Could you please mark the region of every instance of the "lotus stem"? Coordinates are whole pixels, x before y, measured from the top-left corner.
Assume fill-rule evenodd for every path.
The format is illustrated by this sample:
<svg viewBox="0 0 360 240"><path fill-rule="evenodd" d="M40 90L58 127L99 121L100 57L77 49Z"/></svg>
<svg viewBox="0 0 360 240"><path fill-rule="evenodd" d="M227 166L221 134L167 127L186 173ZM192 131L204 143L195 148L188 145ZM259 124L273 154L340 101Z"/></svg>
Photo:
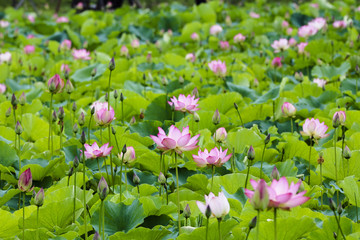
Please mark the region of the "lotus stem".
<svg viewBox="0 0 360 240"><path fill-rule="evenodd" d="M274 208L274 240L277 240L277 208Z"/></svg>
<svg viewBox="0 0 360 240"><path fill-rule="evenodd" d="M110 161L111 173L112 179L113 191L114 193L115 187L115 182L114 178L113 163L112 156L112 152L110 152ZM109 146L111 146L111 134L110 123L108 127L109 142Z"/></svg>
<svg viewBox="0 0 360 240"><path fill-rule="evenodd" d="M336 148L337 138L337 128L335 128L334 135L334 150L335 166L335 170L336 186L338 183L338 178L337 163L337 157L336 150L337 146ZM339 202L339 191L337 191L337 205Z"/></svg>
<svg viewBox="0 0 360 240"><path fill-rule="evenodd" d="M85 233L85 240L87 240L87 219L86 198L86 190L85 173L86 168L85 163L85 154L81 154L83 155L83 201L84 213L84 217ZM82 148L82 152L85 153L85 149L83 144Z"/></svg>
<svg viewBox="0 0 360 240"><path fill-rule="evenodd" d="M37 232L36 230L37 239L41 239L39 237L39 206L37 206Z"/></svg>
<svg viewBox="0 0 360 240"><path fill-rule="evenodd" d="M102 199L101 204L101 208L100 221L102 222L101 226L102 224L102 239L105 239L105 215L104 202Z"/></svg>
<svg viewBox="0 0 360 240"><path fill-rule="evenodd" d="M208 234L209 222L209 218L207 218L206 227L206 238L204 239L208 240Z"/></svg>
<svg viewBox="0 0 360 240"><path fill-rule="evenodd" d="M74 190L73 188L74 192L73 207L73 223L75 223L76 219L75 215L76 203L76 185L77 187L76 180L76 176L77 168L74 168Z"/></svg>
<svg viewBox="0 0 360 240"><path fill-rule="evenodd" d="M262 179L262 178L263 170L262 172L263 167L264 155L266 149L266 145L268 144L264 143L264 148L263 149L261 162L260 173L260 179Z"/></svg>
<svg viewBox="0 0 360 240"><path fill-rule="evenodd" d="M242 127L244 128L244 124L242 118L238 109L237 107L236 110L238 114L239 118L241 122Z"/></svg>
<svg viewBox="0 0 360 240"><path fill-rule="evenodd" d="M179 236L180 234L181 225L180 216L180 202L179 187L179 183L178 170L177 153L175 153L175 163L176 175L176 179L177 195L177 206L178 216L178 220Z"/></svg>
<svg viewBox="0 0 360 240"><path fill-rule="evenodd" d="M51 93L50 103L49 116L49 133L48 144L48 148L50 151L50 159L51 159L53 154L52 141L52 107L53 97L53 93Z"/></svg>
<svg viewBox="0 0 360 240"><path fill-rule="evenodd" d="M215 167L216 166L212 165L212 173L211 186L211 192L213 189L213 182L215 171Z"/></svg>
<svg viewBox="0 0 360 240"><path fill-rule="evenodd" d="M245 187L243 188L247 188L248 179L249 177L249 173L251 165L250 164L250 160L248 160L248 166L246 178L245 183Z"/></svg>
<svg viewBox="0 0 360 240"><path fill-rule="evenodd" d="M25 194L26 196L25 192L21 193L23 194L23 239L25 239L25 221L24 223L25 219Z"/></svg>
<svg viewBox="0 0 360 240"><path fill-rule="evenodd" d="M219 238L217 239L222 240L221 233L221 218L218 218L218 234Z"/></svg>
<svg viewBox="0 0 360 240"><path fill-rule="evenodd" d="M121 161L120 174L120 194L119 192L120 196L120 203L122 199L122 176L123 162L125 153L124 155L123 153Z"/></svg>
<svg viewBox="0 0 360 240"><path fill-rule="evenodd" d="M308 169L309 175L308 184L310 187L311 172L311 154L312 144L313 140L311 136L310 141L309 156Z"/></svg>
<svg viewBox="0 0 360 240"><path fill-rule="evenodd" d="M293 118L290 119L291 123L291 132L293 135L294 130L293 132Z"/></svg>
<svg viewBox="0 0 360 240"><path fill-rule="evenodd" d="M260 218L260 210L257 210L258 214L257 215L257 221L256 228L257 236L257 240L259 240L259 232Z"/></svg>

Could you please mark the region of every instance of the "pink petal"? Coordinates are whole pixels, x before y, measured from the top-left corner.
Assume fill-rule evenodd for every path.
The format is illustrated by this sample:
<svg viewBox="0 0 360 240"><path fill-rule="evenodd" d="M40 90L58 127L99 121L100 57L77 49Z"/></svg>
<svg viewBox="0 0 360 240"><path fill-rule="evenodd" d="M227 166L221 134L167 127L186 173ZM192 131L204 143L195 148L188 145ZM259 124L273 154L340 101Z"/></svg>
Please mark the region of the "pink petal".
<svg viewBox="0 0 360 240"><path fill-rule="evenodd" d="M168 149L172 149L176 148L176 141L170 138L165 138L161 143L162 145Z"/></svg>
<svg viewBox="0 0 360 240"><path fill-rule="evenodd" d="M190 141L191 135L189 134L187 134L181 137L177 140L177 145L180 147L185 146L187 143L188 145L189 139Z"/></svg>

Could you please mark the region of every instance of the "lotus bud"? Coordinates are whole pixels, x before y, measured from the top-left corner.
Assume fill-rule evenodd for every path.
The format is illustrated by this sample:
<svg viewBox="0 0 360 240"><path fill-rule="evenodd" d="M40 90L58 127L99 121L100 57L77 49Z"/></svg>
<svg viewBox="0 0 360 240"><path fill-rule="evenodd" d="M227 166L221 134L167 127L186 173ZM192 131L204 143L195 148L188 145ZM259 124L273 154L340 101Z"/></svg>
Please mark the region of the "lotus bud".
<svg viewBox="0 0 360 240"><path fill-rule="evenodd" d="M124 160L122 161L126 164L131 163L136 159L135 151L133 147L126 147L126 149L123 148L122 153L121 151L119 159L120 158ZM125 154L124 151L124 150L126 150ZM125 144L124 147L126 146Z"/></svg>
<svg viewBox="0 0 360 240"><path fill-rule="evenodd" d="M11 113L11 107L9 107L5 114L5 115L7 118L10 117Z"/></svg>
<svg viewBox="0 0 360 240"><path fill-rule="evenodd" d="M238 106L234 101L234 106L236 110L238 110Z"/></svg>
<svg viewBox="0 0 360 240"><path fill-rule="evenodd" d="M337 212L340 216L342 214L343 210L341 202L340 201L337 208Z"/></svg>
<svg viewBox="0 0 360 240"><path fill-rule="evenodd" d="M257 221L257 217L256 216L250 221L249 228L250 230L256 227Z"/></svg>
<svg viewBox="0 0 360 240"><path fill-rule="evenodd" d="M158 181L161 185L165 185L166 183L166 178L162 172L160 172L158 177Z"/></svg>
<svg viewBox="0 0 360 240"><path fill-rule="evenodd" d="M320 152L319 155L319 157L317 161L318 161L318 164L323 164L324 163L323 152Z"/></svg>
<svg viewBox="0 0 360 240"><path fill-rule="evenodd" d="M95 76L97 72L97 68L94 68L91 72L91 77L94 77Z"/></svg>
<svg viewBox="0 0 360 240"><path fill-rule="evenodd" d="M120 94L120 101L123 102L124 100L124 96L122 92Z"/></svg>
<svg viewBox="0 0 360 240"><path fill-rule="evenodd" d="M335 212L335 211L337 208L334 201L330 198L329 199L329 206L331 210Z"/></svg>
<svg viewBox="0 0 360 240"><path fill-rule="evenodd" d="M143 78L144 83L146 80L146 74L144 73L142 78Z"/></svg>
<svg viewBox="0 0 360 240"><path fill-rule="evenodd" d="M22 192L26 192L29 191L32 185L32 176L30 168L29 168L21 174L18 181L18 187Z"/></svg>
<svg viewBox="0 0 360 240"><path fill-rule="evenodd" d="M74 102L72 106L72 111L75 112L76 112L77 108L76 102Z"/></svg>
<svg viewBox="0 0 360 240"><path fill-rule="evenodd" d="M249 149L247 154L247 158L251 161L255 159L255 151L252 145L251 145Z"/></svg>
<svg viewBox="0 0 360 240"><path fill-rule="evenodd" d="M80 137L80 143L84 145L86 142L86 138L85 131L83 130Z"/></svg>
<svg viewBox="0 0 360 240"><path fill-rule="evenodd" d="M334 113L333 118L333 127L336 128L340 126L341 125L345 125L346 115L344 111L338 111Z"/></svg>
<svg viewBox="0 0 360 240"><path fill-rule="evenodd" d="M22 106L24 106L26 102L26 96L24 92L23 92L19 98L19 104Z"/></svg>
<svg viewBox="0 0 360 240"><path fill-rule="evenodd" d="M192 92L192 96L195 96L195 98L199 98L199 92L197 88L198 87L195 87Z"/></svg>
<svg viewBox="0 0 360 240"><path fill-rule="evenodd" d="M78 131L78 126L76 122L73 127L73 132L75 135Z"/></svg>
<svg viewBox="0 0 360 240"><path fill-rule="evenodd" d="M114 135L116 134L116 131L113 126L111 128L113 136Z"/></svg>
<svg viewBox="0 0 360 240"><path fill-rule="evenodd" d="M291 118L295 117L296 113L296 108L292 104L288 102L284 102L281 108L282 112L284 117L288 117Z"/></svg>
<svg viewBox="0 0 360 240"><path fill-rule="evenodd" d="M115 68L115 64L114 57L112 57L109 63L108 67L110 71L113 71Z"/></svg>
<svg viewBox="0 0 360 240"><path fill-rule="evenodd" d="M136 186L137 185L140 183L140 179L136 173L137 172L134 172L133 178L133 182Z"/></svg>
<svg viewBox="0 0 360 240"><path fill-rule="evenodd" d="M67 94L71 94L74 90L74 87L70 80L68 79L65 86L65 91Z"/></svg>
<svg viewBox="0 0 360 240"><path fill-rule="evenodd" d="M76 155L73 161L73 167L76 169L79 165L79 160L77 156Z"/></svg>
<svg viewBox="0 0 360 240"><path fill-rule="evenodd" d="M348 146L345 146L343 154L344 158L348 160L349 159L351 158L351 151Z"/></svg>
<svg viewBox="0 0 360 240"><path fill-rule="evenodd" d="M72 166L67 173L67 176L70 177L73 175L74 169Z"/></svg>
<svg viewBox="0 0 360 240"><path fill-rule="evenodd" d="M85 117L84 112L81 112L78 119L78 124L82 127L85 123Z"/></svg>
<svg viewBox="0 0 360 240"><path fill-rule="evenodd" d="M220 122L220 114L217 108L212 118L212 121L214 125L218 125Z"/></svg>
<svg viewBox="0 0 360 240"><path fill-rule="evenodd" d="M108 98L108 93L106 93L105 96L105 101L108 102L109 96Z"/></svg>
<svg viewBox="0 0 360 240"><path fill-rule="evenodd" d="M333 232L333 235L334 239L337 239L337 233L335 232Z"/></svg>
<svg viewBox="0 0 360 240"><path fill-rule="evenodd" d="M264 141L265 145L269 143L270 141L270 134L268 134L265 139Z"/></svg>
<svg viewBox="0 0 360 240"><path fill-rule="evenodd" d="M207 219L209 219L212 213L209 205L208 204L205 211L205 215Z"/></svg>
<svg viewBox="0 0 360 240"><path fill-rule="evenodd" d="M15 126L15 133L18 135L20 135L23 131L22 127L19 121L18 120Z"/></svg>
<svg viewBox="0 0 360 240"><path fill-rule="evenodd" d="M184 213L183 211L184 216L186 219L190 218L191 214L191 210L189 204L187 204L184 209Z"/></svg>
<svg viewBox="0 0 360 240"><path fill-rule="evenodd" d="M141 108L139 117L141 120L144 119L145 115L144 114L145 110L143 108L142 110Z"/></svg>
<svg viewBox="0 0 360 240"><path fill-rule="evenodd" d="M59 119L62 120L63 120L65 115L64 110L64 108L63 107L59 107L58 116Z"/></svg>
<svg viewBox="0 0 360 240"><path fill-rule="evenodd" d="M93 235L93 240L101 240L100 236L98 232L95 232L94 237Z"/></svg>
<svg viewBox="0 0 360 240"><path fill-rule="evenodd" d="M166 77L162 77L161 80L162 84L165 86L169 85L168 84L168 81Z"/></svg>
<svg viewBox="0 0 360 240"><path fill-rule="evenodd" d="M57 120L57 115L55 109L52 114L52 121L54 124Z"/></svg>
<svg viewBox="0 0 360 240"><path fill-rule="evenodd" d="M303 73L301 72L296 72L294 77L295 77L296 80L300 82L302 82L304 78Z"/></svg>
<svg viewBox="0 0 360 240"><path fill-rule="evenodd" d="M13 109L15 109L16 111L17 107L18 101L14 93L13 92L11 99L11 103L13 107Z"/></svg>
<svg viewBox="0 0 360 240"><path fill-rule="evenodd" d="M117 90L114 90L113 96L115 100L117 99L119 95L118 94Z"/></svg>
<svg viewBox="0 0 360 240"><path fill-rule="evenodd" d="M195 111L194 114L194 120L195 122L199 122L200 121L200 117Z"/></svg>
<svg viewBox="0 0 360 240"><path fill-rule="evenodd" d="M179 82L181 85L184 84L184 80L185 81L183 77L181 75L179 78Z"/></svg>
<svg viewBox="0 0 360 240"><path fill-rule="evenodd" d="M276 167L275 165L273 169L270 177L272 181L274 179L279 180L280 176L278 169Z"/></svg>
<svg viewBox="0 0 360 240"><path fill-rule="evenodd" d="M136 119L133 115L130 121L130 125L132 125L136 123Z"/></svg>
<svg viewBox="0 0 360 240"><path fill-rule="evenodd" d="M43 205L44 199L44 190L42 187L35 196L34 199L34 204L39 207Z"/></svg>
<svg viewBox="0 0 360 240"><path fill-rule="evenodd" d="M99 182L97 190L99 195L99 198L103 201L105 199L109 192L109 188L107 183L105 179L103 178L105 177L101 177L100 181Z"/></svg>
<svg viewBox="0 0 360 240"><path fill-rule="evenodd" d="M215 133L214 136L214 137L216 140L216 141L221 143L222 142L226 139L227 135L226 129L223 127L219 128L218 128Z"/></svg>
<svg viewBox="0 0 360 240"><path fill-rule="evenodd" d="M152 52L149 51L147 54L146 59L148 63L151 63L152 59Z"/></svg>
<svg viewBox="0 0 360 240"><path fill-rule="evenodd" d="M269 201L269 194L267 188L266 182L262 179L261 178L254 192L254 194L251 200L251 203L255 210L264 210L268 207Z"/></svg>

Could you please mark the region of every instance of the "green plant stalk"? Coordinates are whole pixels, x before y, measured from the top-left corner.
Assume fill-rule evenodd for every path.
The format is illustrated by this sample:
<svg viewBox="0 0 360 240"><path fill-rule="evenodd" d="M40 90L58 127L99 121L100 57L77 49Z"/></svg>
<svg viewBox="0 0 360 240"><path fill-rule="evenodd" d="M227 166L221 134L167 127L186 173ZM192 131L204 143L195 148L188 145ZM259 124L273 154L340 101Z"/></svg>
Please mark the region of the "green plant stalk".
<svg viewBox="0 0 360 240"><path fill-rule="evenodd" d="M124 127L124 106L123 101L121 101L121 105L122 117L122 124Z"/></svg>
<svg viewBox="0 0 360 240"><path fill-rule="evenodd" d="M112 72L110 69L109 79L107 92L108 94L108 111L110 111L110 95L111 81L111 76Z"/></svg>
<svg viewBox="0 0 360 240"><path fill-rule="evenodd" d="M62 146L62 132L60 130L60 149L58 150L61 150Z"/></svg>
<svg viewBox="0 0 360 240"><path fill-rule="evenodd" d="M180 234L181 225L180 216L180 200L179 189L179 185L178 168L177 158L177 154L175 151L175 163L176 175L176 179L177 195L177 204L178 218L178 222L179 236Z"/></svg>
<svg viewBox="0 0 360 240"><path fill-rule="evenodd" d="M274 240L277 240L277 218L276 220L277 216L277 208L274 208Z"/></svg>
<svg viewBox="0 0 360 240"><path fill-rule="evenodd" d="M260 175L260 179L262 179L262 178L263 170L262 172L263 167L264 155L266 149L266 145L268 144L264 144L264 148L263 149L261 162Z"/></svg>
<svg viewBox="0 0 360 240"><path fill-rule="evenodd" d="M355 201L356 210L356 214L357 224L359 221L358 214L358 210L357 201L356 194L354 191Z"/></svg>
<svg viewBox="0 0 360 240"><path fill-rule="evenodd" d="M162 164L163 166L162 161L162 154L160 154L160 166L159 170L160 168L159 173L159 175L161 171L162 173Z"/></svg>
<svg viewBox="0 0 360 240"><path fill-rule="evenodd" d="M14 127L16 127L17 120L16 119L16 110L17 109L13 108L14 123ZM15 145L15 149L16 149L16 145L17 135L16 130L15 132L14 130L15 136L14 141ZM15 130L15 128L13 129Z"/></svg>
<svg viewBox="0 0 360 240"><path fill-rule="evenodd" d="M240 120L241 122L242 127L244 128L244 124L242 118L238 109L236 109L237 112Z"/></svg>
<svg viewBox="0 0 360 240"><path fill-rule="evenodd" d="M293 118L289 119L291 120L291 132L293 135L294 130L293 132Z"/></svg>
<svg viewBox="0 0 360 240"><path fill-rule="evenodd" d="M232 151L233 155L232 156L232 171L234 174L236 170L235 161L235 150L233 147Z"/></svg>
<svg viewBox="0 0 360 240"><path fill-rule="evenodd" d="M208 240L208 234L209 222L209 218L207 218L206 227L206 238L204 239Z"/></svg>
<svg viewBox="0 0 360 240"><path fill-rule="evenodd" d="M48 146L48 150L50 150L50 160L52 157L52 153L53 155L51 143L52 143L52 105L53 97L53 93L51 93L50 103L49 114L49 131Z"/></svg>
<svg viewBox="0 0 360 240"><path fill-rule="evenodd" d="M112 153L110 151L110 160L111 174L112 178L113 192L115 191L115 178L114 174L113 165ZM108 127L109 141L109 146L111 146L111 134L110 123Z"/></svg>
<svg viewBox="0 0 360 240"><path fill-rule="evenodd" d="M17 139L18 137L18 148L19 162L19 171L21 171L21 156L20 158L21 152L21 146L20 139L20 135L18 135Z"/></svg>
<svg viewBox="0 0 360 240"><path fill-rule="evenodd" d="M311 173L311 157L312 141L313 141L311 136L310 141L309 156L308 169L309 175L308 184L310 187Z"/></svg>
<svg viewBox="0 0 360 240"><path fill-rule="evenodd" d="M322 164L320 164L320 174L321 188L321 211L323 208L323 187L322 172Z"/></svg>
<svg viewBox="0 0 360 240"><path fill-rule="evenodd" d="M125 180L125 193L127 190L127 166L128 165L124 164L125 168L124 170Z"/></svg>
<svg viewBox="0 0 360 240"><path fill-rule="evenodd" d="M272 104L273 102L273 120L275 123L275 100L273 100Z"/></svg>
<svg viewBox="0 0 360 240"><path fill-rule="evenodd" d="M212 192L213 188L213 182L215 171L215 166L214 165L210 165L212 166L212 174L211 185L211 189L210 189Z"/></svg>
<svg viewBox="0 0 360 240"><path fill-rule="evenodd" d="M257 236L256 239L259 240L259 232L260 218L260 210L257 210L258 214L257 212L257 218L256 231L257 233L256 232Z"/></svg>
<svg viewBox="0 0 360 240"><path fill-rule="evenodd" d="M251 229L249 228L247 233L246 236L245 240L249 240L248 239Z"/></svg>
<svg viewBox="0 0 360 240"><path fill-rule="evenodd" d="M244 188L247 188L248 179L249 177L249 173L251 165L250 164L250 160L248 160L248 166L247 173L246 177L245 184Z"/></svg>
<svg viewBox="0 0 360 240"><path fill-rule="evenodd" d="M75 215L76 201L76 185L77 187L76 182L76 174L77 170L78 169L74 168L74 193L73 208L73 222L74 224L76 220L75 217L76 219Z"/></svg>
<svg viewBox="0 0 360 240"><path fill-rule="evenodd" d="M335 171L336 185L338 185L338 177L337 162L336 147L337 149L336 145L337 141L337 128L335 128L334 137L334 152L335 156L334 154L335 162ZM339 191L337 191L337 205L339 202Z"/></svg>
<svg viewBox="0 0 360 240"><path fill-rule="evenodd" d="M37 206L37 232L36 230L37 239L41 239L39 237L39 206Z"/></svg>
<svg viewBox="0 0 360 240"><path fill-rule="evenodd" d="M24 223L25 219L25 195L26 195L24 191L23 194L23 239L25 239L25 221Z"/></svg>
<svg viewBox="0 0 360 240"><path fill-rule="evenodd" d="M217 239L222 240L221 233L221 218L216 219L218 220L218 236L219 238Z"/></svg>
<svg viewBox="0 0 360 240"><path fill-rule="evenodd" d="M342 230L340 223L340 214L339 217L338 215L339 219L337 218L336 213L337 212L333 211L334 212L334 216L336 220L338 225L338 229L339 229L342 236L344 240L346 240L346 238Z"/></svg>
<svg viewBox="0 0 360 240"><path fill-rule="evenodd" d="M101 202L99 212L99 234L101 237L101 239L105 239L102 237L102 213L103 213L102 209L103 205L102 204L102 199Z"/></svg>
<svg viewBox="0 0 360 240"><path fill-rule="evenodd" d="M85 240L87 240L87 217L86 200L86 190L85 173L85 154L83 154L83 199L84 214L84 218L85 234ZM83 144L82 149L83 153L85 152L84 146Z"/></svg>
<svg viewBox="0 0 360 240"><path fill-rule="evenodd" d="M91 125L92 115L91 115L89 120L88 131L88 141L89 145L91 142L90 133L90 129Z"/></svg>
<svg viewBox="0 0 360 240"><path fill-rule="evenodd" d="M342 155L341 153L342 159L342 163L344 178L345 176L345 165L344 154L343 155L344 151L345 144L344 146L345 142L345 137L344 128L342 128ZM348 169L347 173L349 174L349 164L348 167L347 165Z"/></svg>
<svg viewBox="0 0 360 240"><path fill-rule="evenodd" d="M104 203L102 199L101 204L101 217L102 225L101 223L102 227L102 239L105 239L105 222L104 218L105 220L104 216L105 214Z"/></svg>
<svg viewBox="0 0 360 240"><path fill-rule="evenodd" d="M121 160L120 173L120 194L119 192L120 196L120 203L122 199L122 173L123 165L124 157L124 153Z"/></svg>

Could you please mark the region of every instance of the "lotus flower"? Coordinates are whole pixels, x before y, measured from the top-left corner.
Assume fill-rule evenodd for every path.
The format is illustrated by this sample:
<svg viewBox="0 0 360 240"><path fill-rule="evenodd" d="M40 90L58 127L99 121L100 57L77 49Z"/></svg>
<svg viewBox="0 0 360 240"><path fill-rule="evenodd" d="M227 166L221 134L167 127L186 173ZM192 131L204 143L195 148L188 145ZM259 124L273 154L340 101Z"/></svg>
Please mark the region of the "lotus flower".
<svg viewBox="0 0 360 240"><path fill-rule="evenodd" d="M99 182L97 190L99 195L99 198L103 201L105 199L109 192L109 188L107 183L103 176L102 176Z"/></svg>
<svg viewBox="0 0 360 240"><path fill-rule="evenodd" d="M224 217L228 214L230 210L230 206L228 201L223 192L219 192L218 197L216 197L211 191L210 193L207 197L205 194L205 204L199 201L196 202L199 209L204 215L208 206L210 207L211 213L211 217L214 217L218 219L222 219Z"/></svg>
<svg viewBox="0 0 360 240"><path fill-rule="evenodd" d="M195 162L196 162L198 167L204 167L208 165L213 165L219 167L220 167L231 158L232 154L226 155L228 150L222 151L222 149L220 146L220 150L216 147L209 152L206 148L203 153L200 148L197 155L193 155L193 158Z"/></svg>
<svg viewBox="0 0 360 240"><path fill-rule="evenodd" d="M323 18L319 17L314 19L308 23L308 26L311 26L318 30L319 30L323 29L326 25L326 20Z"/></svg>
<svg viewBox="0 0 360 240"><path fill-rule="evenodd" d="M0 94L3 94L6 90L6 85L4 84L0 84Z"/></svg>
<svg viewBox="0 0 360 240"><path fill-rule="evenodd" d="M233 39L234 43L240 43L245 41L246 39L246 37L240 33L236 34L238 35L235 35Z"/></svg>
<svg viewBox="0 0 360 240"><path fill-rule="evenodd" d="M247 189L245 189L245 194L250 200L251 205L253 206L255 210L261 210L263 211L268 208L269 204L269 198L268 187L263 179L260 179L258 183L254 180L250 178L250 182L254 189L254 191L251 191Z"/></svg>
<svg viewBox="0 0 360 240"><path fill-rule="evenodd" d="M101 102L97 101L93 103L90 108L94 108L94 118L96 123L100 126L105 126L111 123L115 118L115 114L114 110L110 105L110 109L108 106L108 103L106 102Z"/></svg>
<svg viewBox="0 0 360 240"><path fill-rule="evenodd" d="M284 117L288 117L290 118L294 117L296 113L296 109L292 104L288 102L284 102L284 103L281 108L282 112L284 116Z"/></svg>
<svg viewBox="0 0 360 240"><path fill-rule="evenodd" d="M260 18L260 15L254 12L250 12L249 14L251 18L257 19Z"/></svg>
<svg viewBox="0 0 360 240"><path fill-rule="evenodd" d="M195 32L191 34L191 39L195 41L199 41L200 39L199 35Z"/></svg>
<svg viewBox="0 0 360 240"><path fill-rule="evenodd" d="M195 96L188 95L186 98L185 95L182 94L181 93L177 99L174 95L174 97L170 99L172 101L168 101L169 105L172 106L174 105L176 111L187 112L191 114L199 110L197 102L198 102L199 98L196 98L195 100Z"/></svg>
<svg viewBox="0 0 360 240"><path fill-rule="evenodd" d="M137 48L141 45L140 44L139 40L135 38L135 39L132 40L131 45L133 48Z"/></svg>
<svg viewBox="0 0 360 240"><path fill-rule="evenodd" d="M64 39L60 45L60 48L64 50L69 50L71 49L72 43L70 40L66 39L65 40Z"/></svg>
<svg viewBox="0 0 360 240"><path fill-rule="evenodd" d="M276 67L281 68L282 66L282 62L280 61L282 61L281 57L275 57L272 61L271 63L273 67L278 68Z"/></svg>
<svg viewBox="0 0 360 240"><path fill-rule="evenodd" d="M26 54L30 54L34 52L35 52L35 46L31 45L26 45L24 48L25 55Z"/></svg>
<svg viewBox="0 0 360 240"><path fill-rule="evenodd" d="M72 54L75 60L76 59L89 60L91 59L90 55L90 51L89 53L86 49L80 49L78 50L74 49L72 53Z"/></svg>
<svg viewBox="0 0 360 240"><path fill-rule="evenodd" d="M87 144L84 144L85 150L85 157L88 159L95 159L100 157L104 157L110 154L111 151L113 147L108 147L109 143L104 144L100 149L96 142L94 142L91 146ZM81 149L80 151L82 152Z"/></svg>
<svg viewBox="0 0 360 240"><path fill-rule="evenodd" d="M288 28L289 27L289 23L285 20L283 20L282 25L283 28Z"/></svg>
<svg viewBox="0 0 360 240"><path fill-rule="evenodd" d="M214 134L214 140L215 138L217 142L223 142L225 140L227 136L227 132L225 128L223 127L219 128L218 128Z"/></svg>
<svg viewBox="0 0 360 240"><path fill-rule="evenodd" d="M194 53L189 53L185 56L185 60L192 62L195 62L196 61L196 57Z"/></svg>
<svg viewBox="0 0 360 240"><path fill-rule="evenodd" d="M7 52L0 54L0 64L5 63L10 63L12 59L12 56L10 52Z"/></svg>
<svg viewBox="0 0 360 240"><path fill-rule="evenodd" d="M325 134L328 128L329 127L325 125L324 122L320 123L319 119L316 119L312 118L311 120L307 119L306 119L304 124L303 125L303 131L299 132L301 133L301 135L310 137L316 139L324 138L328 136L330 134Z"/></svg>
<svg viewBox="0 0 360 240"><path fill-rule="evenodd" d="M124 155L124 159L123 161L125 164L129 163L129 164L135 161L136 157L134 148L131 146L126 148L126 153ZM122 151L119 155L118 153L119 160L120 158L122 161L123 153Z"/></svg>
<svg viewBox="0 0 360 240"><path fill-rule="evenodd" d="M326 80L318 78L316 78L312 81L315 83L319 86L319 87L324 88L327 82Z"/></svg>
<svg viewBox="0 0 360 240"><path fill-rule="evenodd" d="M302 42L297 45L298 49L298 53L300 54L304 54L305 52L305 47L309 44L306 42Z"/></svg>
<svg viewBox="0 0 360 240"><path fill-rule="evenodd" d="M289 43L287 39L281 38L283 39L275 40L271 46L274 50L275 53L283 51L289 48Z"/></svg>
<svg viewBox="0 0 360 240"><path fill-rule="evenodd" d="M120 50L120 56L124 56L127 57L129 53L129 52L128 48L124 45L123 45Z"/></svg>
<svg viewBox="0 0 360 240"><path fill-rule="evenodd" d="M343 20L339 21L334 21L333 26L335 28L346 28L347 27L347 23Z"/></svg>
<svg viewBox="0 0 360 240"><path fill-rule="evenodd" d="M221 77L225 77L226 75L226 71L227 71L226 67L226 63L221 61L221 60L215 60L208 63L208 66L213 73L217 76Z"/></svg>
<svg viewBox="0 0 360 240"><path fill-rule="evenodd" d="M158 146L157 147L158 149L163 150L167 152L170 151L174 151L179 154L182 154L183 151L190 151L195 149L199 146L196 145L198 141L199 134L191 138L191 136L189 132L189 128L188 126L184 128L182 132L177 128L173 125L172 125L169 130L168 136L161 127L158 128L159 132L157 136L149 135Z"/></svg>
<svg viewBox="0 0 360 240"><path fill-rule="evenodd" d="M56 20L56 23L68 23L69 21L70 20L66 17L64 16L60 16L62 17L58 17Z"/></svg>
<svg viewBox="0 0 360 240"><path fill-rule="evenodd" d="M53 77L48 80L48 85L49 91L53 94L57 94L55 93L61 92L64 86L64 82L58 74L55 74Z"/></svg>
<svg viewBox="0 0 360 240"><path fill-rule="evenodd" d="M220 43L220 48L224 50L226 50L230 48L229 42L227 41L220 41L219 45Z"/></svg>
<svg viewBox="0 0 360 240"><path fill-rule="evenodd" d="M223 30L221 26L217 24L212 26L211 26L210 30L210 34L214 36L215 36L222 32Z"/></svg>
<svg viewBox="0 0 360 240"><path fill-rule="evenodd" d="M34 199L34 204L37 206L42 206L44 201L44 190L42 187L35 196Z"/></svg>
<svg viewBox="0 0 360 240"><path fill-rule="evenodd" d="M307 25L305 25L303 26L298 29L298 33L299 37L307 38L316 34L318 30L315 27Z"/></svg>
<svg viewBox="0 0 360 240"><path fill-rule="evenodd" d="M297 45L295 44L297 43L295 38L290 38L289 41L289 46L293 47L293 46Z"/></svg>
<svg viewBox="0 0 360 240"><path fill-rule="evenodd" d="M18 187L22 192L26 192L31 191L32 181L32 176L30 168L29 168L21 174L18 181Z"/></svg>
<svg viewBox="0 0 360 240"><path fill-rule="evenodd" d="M338 127L340 125L344 126L345 125L346 117L346 113L343 111L338 111L334 113L333 118L333 123L334 127Z"/></svg>
<svg viewBox="0 0 360 240"><path fill-rule="evenodd" d="M0 26L1 28L5 28L9 26L11 24L9 22L4 20L0 20Z"/></svg>

